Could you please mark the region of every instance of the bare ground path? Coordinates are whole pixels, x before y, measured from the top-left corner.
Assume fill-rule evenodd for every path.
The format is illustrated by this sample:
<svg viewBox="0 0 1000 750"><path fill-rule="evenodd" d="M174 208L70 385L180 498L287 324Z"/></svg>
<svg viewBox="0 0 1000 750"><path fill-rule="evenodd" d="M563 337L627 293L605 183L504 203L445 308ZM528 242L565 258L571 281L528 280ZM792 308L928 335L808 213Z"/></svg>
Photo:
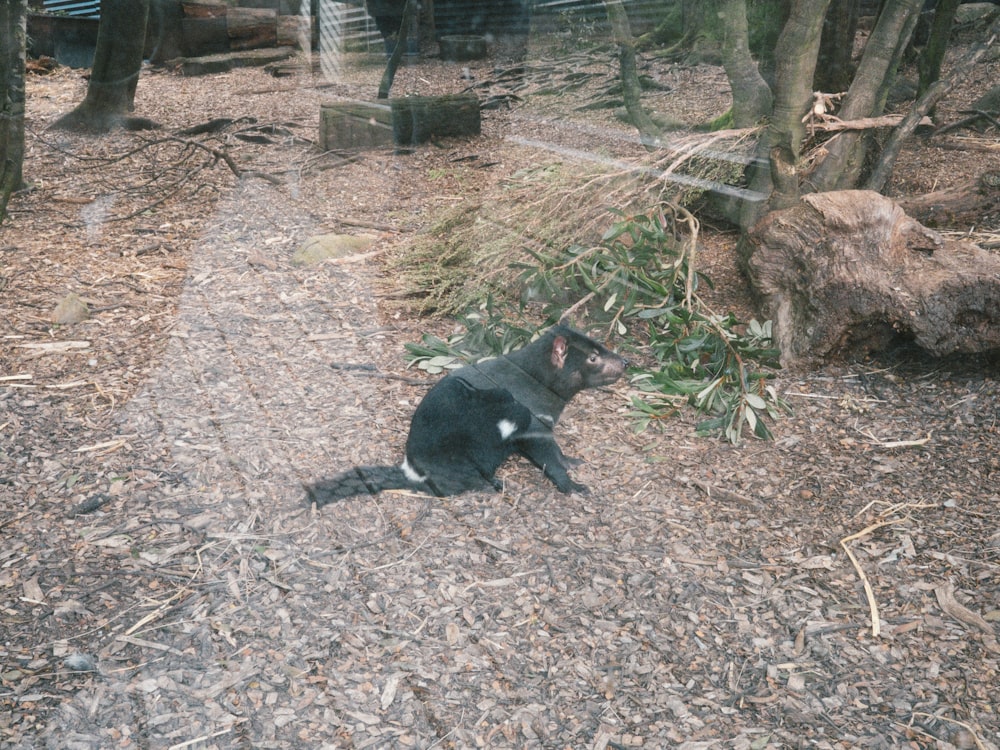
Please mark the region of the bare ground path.
<svg viewBox="0 0 1000 750"><path fill-rule="evenodd" d="M560 424L568 452L588 460L576 476L594 490L590 496L560 496L525 464L506 468L507 491L437 499L394 493L342 503L314 513L304 505L300 482L356 463L398 460L410 411L424 390L405 381L330 367L331 363L375 364L383 374L402 374L401 346L423 327L378 306L387 279L374 263L295 268L290 252L362 186L372 204L351 209L373 220L391 202L402 216L420 217L420 196L398 189L395 170L424 174L446 156L429 148L407 160L384 156L280 188L253 179L225 187L190 241L176 288L145 284L170 272L176 258L107 257L68 212L62 229L80 249L69 272L53 263L49 290L27 270L40 255L25 229L5 249L7 328L0 375L33 372L31 381L11 380L0 396L0 534L0 743L13 748L464 747L526 748L1000 747L996 686L1000 683L1000 540L996 520L1000 471L1000 387L987 362L887 363L782 374L777 385L797 410L776 428L777 441L730 446L693 437L689 417L639 437L630 433L626 385L575 400ZM51 330L43 313L65 276L97 295L108 275L174 300L168 315L148 303L107 310L79 328ZM18 342L92 338L91 353L60 355L59 365L28 359ZM848 542L872 588L870 601L841 543ZM878 604L882 633L871 635L871 602ZM291 145L272 160L295 162L302 152ZM140 384L119 400L115 382ZM450 199L447 185L431 201Z"/></svg>

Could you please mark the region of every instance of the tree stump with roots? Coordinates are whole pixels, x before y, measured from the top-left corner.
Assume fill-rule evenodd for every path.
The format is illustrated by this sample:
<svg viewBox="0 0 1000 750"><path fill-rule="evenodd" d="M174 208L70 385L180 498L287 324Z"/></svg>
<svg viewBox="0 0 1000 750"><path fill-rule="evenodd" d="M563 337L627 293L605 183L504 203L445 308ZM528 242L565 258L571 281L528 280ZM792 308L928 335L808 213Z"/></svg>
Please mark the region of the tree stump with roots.
<svg viewBox="0 0 1000 750"><path fill-rule="evenodd" d="M768 214L751 229L742 256L744 268L766 314L773 320L776 341L786 365L844 356L854 356L882 349L901 336L910 339L933 356L1000 350L1000 257L968 242L950 240L914 220L890 199L871 191L853 190L809 194L793 207Z"/></svg>

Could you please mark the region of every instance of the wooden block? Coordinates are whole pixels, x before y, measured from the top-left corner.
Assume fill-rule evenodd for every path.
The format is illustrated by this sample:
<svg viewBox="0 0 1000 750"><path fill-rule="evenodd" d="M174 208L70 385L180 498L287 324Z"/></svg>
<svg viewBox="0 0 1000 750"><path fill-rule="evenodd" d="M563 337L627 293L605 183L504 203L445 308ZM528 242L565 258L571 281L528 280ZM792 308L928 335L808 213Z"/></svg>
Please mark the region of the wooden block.
<svg viewBox="0 0 1000 750"><path fill-rule="evenodd" d="M321 150L342 149L358 150L393 146L392 108L386 103L379 103L355 101L346 101L321 105L319 142Z"/></svg>
<svg viewBox="0 0 1000 750"><path fill-rule="evenodd" d="M423 96L413 96L391 99L392 125L396 144L403 145L422 143L434 137L466 137L479 135L481 131L479 99L472 93L429 97Z"/></svg>
<svg viewBox="0 0 1000 750"><path fill-rule="evenodd" d="M430 97L414 96L391 99L384 103L352 101L321 105L320 132L320 146L325 150L379 148L394 145L410 145L422 143L434 137L471 137L481 133L481 122L478 98L473 93Z"/></svg>

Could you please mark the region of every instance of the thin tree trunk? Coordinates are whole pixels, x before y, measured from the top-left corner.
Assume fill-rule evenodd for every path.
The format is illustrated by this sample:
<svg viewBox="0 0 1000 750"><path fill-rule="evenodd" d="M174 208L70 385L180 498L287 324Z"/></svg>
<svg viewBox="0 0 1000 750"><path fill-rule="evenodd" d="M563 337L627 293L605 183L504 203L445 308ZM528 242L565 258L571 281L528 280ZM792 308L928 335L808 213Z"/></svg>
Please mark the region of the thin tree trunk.
<svg viewBox="0 0 1000 750"><path fill-rule="evenodd" d="M136 129L154 126L150 121L127 116L133 109L135 92L141 67L150 0L103 0L95 57L85 100L72 111L58 120L53 127L105 131L118 127Z"/></svg>
<svg viewBox="0 0 1000 750"><path fill-rule="evenodd" d="M916 103L911 111L893 131L888 141L883 148L878 161L867 181L865 187L880 192L889 178L904 141L911 135L924 116L933 110L939 100L954 87L986 53L1000 35L1000 17L992 25L985 42L976 45L954 66L947 78L936 80Z"/></svg>
<svg viewBox="0 0 1000 750"><path fill-rule="evenodd" d="M631 122L639 131L642 142L647 145L655 143L661 134L660 128L653 121L643 107L641 101L641 89L636 64L636 52L628 18L621 0L604 0L605 10L611 26L614 40L619 50L620 74L622 82L624 103Z"/></svg>
<svg viewBox="0 0 1000 750"><path fill-rule="evenodd" d="M880 115L897 66L916 20L922 0L887 0L865 49L861 62L838 115L841 119L850 120ZM821 192L855 187L860 177L864 154L862 134L858 132L843 132L826 143L827 154L810 179L812 190Z"/></svg>
<svg viewBox="0 0 1000 750"><path fill-rule="evenodd" d="M733 99L733 128L753 127L771 113L773 101L771 89L762 76L750 53L746 0L715 0L714 5L721 22L723 31L722 48L723 65L729 81Z"/></svg>
<svg viewBox="0 0 1000 750"><path fill-rule="evenodd" d="M757 62L757 67L762 77L773 90L775 79L776 61L775 56L779 38L790 15L794 0L747 0L747 15L752 29L752 37L751 51Z"/></svg>
<svg viewBox="0 0 1000 750"><path fill-rule="evenodd" d="M397 36L395 47L389 59L381 80L377 96L378 99L387 99L397 70L407 44L408 36L417 5L416 0L406 0L402 16L401 27Z"/></svg>
<svg viewBox="0 0 1000 750"><path fill-rule="evenodd" d="M956 13L961 0L938 0L935 10L927 43L918 61L919 78L918 91L918 97L928 90L933 83L939 79L941 66L948 44L950 34Z"/></svg>
<svg viewBox="0 0 1000 750"><path fill-rule="evenodd" d="M681 24L681 37L688 37L698 34L704 27L706 22L705 16L708 10L708 4L703 0L680 0Z"/></svg>
<svg viewBox="0 0 1000 750"><path fill-rule="evenodd" d="M852 76L852 56L860 9L860 0L832 0L825 18L814 87L819 91L833 94L846 91L850 84Z"/></svg>
<svg viewBox="0 0 1000 750"><path fill-rule="evenodd" d="M801 146L806 133L802 119L812 103L812 84L818 55L823 19L830 0L800 0L793 4L790 15L780 36L775 53L776 65L773 109L769 123L758 148L759 163L765 165L751 170L750 189L762 196L762 200L744 205L740 221L741 226L750 227L764 212L795 204L799 197L797 169Z"/></svg>
<svg viewBox="0 0 1000 750"><path fill-rule="evenodd" d="M0 4L0 223L6 216L6 210L11 194L22 186L22 170L24 150L25 78L25 60L27 0L11 0Z"/></svg>

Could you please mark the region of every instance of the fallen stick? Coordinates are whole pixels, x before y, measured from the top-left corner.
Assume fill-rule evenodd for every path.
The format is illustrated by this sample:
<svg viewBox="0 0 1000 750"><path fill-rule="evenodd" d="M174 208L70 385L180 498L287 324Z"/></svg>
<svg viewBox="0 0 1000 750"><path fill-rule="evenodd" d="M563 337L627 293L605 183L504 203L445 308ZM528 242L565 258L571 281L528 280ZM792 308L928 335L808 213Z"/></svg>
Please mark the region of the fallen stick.
<svg viewBox="0 0 1000 750"><path fill-rule="evenodd" d="M939 721L949 722L965 729L971 736L978 750L987 750L986 746L980 739L978 735L970 724L959 720L924 712L912 712L912 718L923 717L934 720Z"/></svg>
<svg viewBox="0 0 1000 750"><path fill-rule="evenodd" d="M852 563L862 582L870 610L873 637L879 637L881 629L877 603L875 599L872 587L866 574L848 545L848 543L863 537L883 527L900 523L905 519L895 519L870 525L861 531L841 539L840 543Z"/></svg>

